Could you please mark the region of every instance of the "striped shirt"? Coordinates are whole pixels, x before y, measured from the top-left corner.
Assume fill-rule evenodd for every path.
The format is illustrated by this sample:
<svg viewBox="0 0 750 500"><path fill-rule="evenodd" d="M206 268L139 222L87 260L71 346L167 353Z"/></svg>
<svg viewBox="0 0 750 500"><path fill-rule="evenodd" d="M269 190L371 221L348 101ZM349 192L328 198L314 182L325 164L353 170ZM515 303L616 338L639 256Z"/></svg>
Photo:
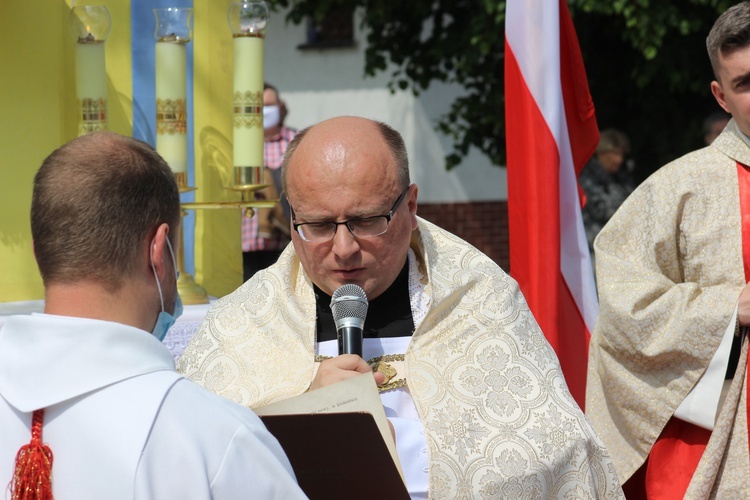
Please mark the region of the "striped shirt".
<svg viewBox="0 0 750 500"><path fill-rule="evenodd" d="M282 250L288 243L290 239L282 235L276 238L261 238L257 237L258 231L257 213L252 218L242 217L242 252L265 250ZM280 130L279 134L264 142L264 162L266 166L274 170L280 168L283 160L283 155L291 141L297 133L296 130L282 126Z"/></svg>

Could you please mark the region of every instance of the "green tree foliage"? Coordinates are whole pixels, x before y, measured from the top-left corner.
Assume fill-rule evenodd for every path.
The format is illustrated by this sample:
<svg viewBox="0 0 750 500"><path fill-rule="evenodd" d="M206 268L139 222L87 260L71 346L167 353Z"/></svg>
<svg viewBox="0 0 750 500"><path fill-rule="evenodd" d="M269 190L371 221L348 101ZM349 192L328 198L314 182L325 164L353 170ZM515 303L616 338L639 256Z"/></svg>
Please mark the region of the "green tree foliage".
<svg viewBox="0 0 750 500"><path fill-rule="evenodd" d="M573 16L585 62L600 128L618 128L630 136L637 177L641 180L665 163L703 145L701 129L704 117L721 109L709 91L713 76L705 44L706 37L717 16L737 1L723 0L570 0L569 5Z"/></svg>
<svg viewBox="0 0 750 500"><path fill-rule="evenodd" d="M619 128L630 136L638 172L643 177L665 162L701 145L700 123L706 115L719 109L708 89L712 76L705 48L705 38L717 15L735 2L727 0L568 0L581 45L600 128ZM446 158L446 168L457 166L472 147L477 147L497 166L505 164L505 140L503 68L505 0L419 0L406 2L390 0L267 0L271 8L289 7L287 19L298 24L310 17L320 20L335 10L357 8L367 40L363 72L369 76L390 71L390 90L409 90L417 95L436 81L461 84L466 92L458 96L436 126L439 131L453 139L454 149Z"/></svg>

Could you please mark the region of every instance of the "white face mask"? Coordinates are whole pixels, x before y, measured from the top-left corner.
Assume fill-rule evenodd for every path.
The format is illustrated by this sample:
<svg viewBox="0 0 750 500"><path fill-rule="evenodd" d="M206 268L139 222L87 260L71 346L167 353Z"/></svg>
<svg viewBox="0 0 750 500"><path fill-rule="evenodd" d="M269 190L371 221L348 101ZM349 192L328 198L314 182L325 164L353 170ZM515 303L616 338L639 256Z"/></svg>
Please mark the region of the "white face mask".
<svg viewBox="0 0 750 500"><path fill-rule="evenodd" d="M181 298L177 289L175 292L175 297L174 312L171 314L166 311L164 307L164 300L160 282L153 262L153 255L151 255L151 265L156 281L161 303L161 311L157 317L157 321L154 327L153 334L158 340L162 341L170 327L175 323L176 319L182 315L183 311L183 306ZM177 270L175 257L169 239L165 238L170 253L175 271L176 281L179 277L179 273ZM151 253L153 250L153 240L151 246Z"/></svg>
<svg viewBox="0 0 750 500"><path fill-rule="evenodd" d="M268 129L272 128L276 126L280 123L280 105L267 105L263 107L264 122L264 129Z"/></svg>

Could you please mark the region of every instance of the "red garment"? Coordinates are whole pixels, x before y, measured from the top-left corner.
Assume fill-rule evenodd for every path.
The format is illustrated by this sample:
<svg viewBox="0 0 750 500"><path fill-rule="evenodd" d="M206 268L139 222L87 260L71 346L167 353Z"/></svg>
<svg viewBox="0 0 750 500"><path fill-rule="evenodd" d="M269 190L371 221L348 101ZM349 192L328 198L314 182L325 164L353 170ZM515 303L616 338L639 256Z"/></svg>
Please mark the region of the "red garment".
<svg viewBox="0 0 750 500"><path fill-rule="evenodd" d="M650 500L661 500L682 499L697 467L711 435L711 431L673 417L670 419L652 448L646 463L645 484L646 497Z"/></svg>

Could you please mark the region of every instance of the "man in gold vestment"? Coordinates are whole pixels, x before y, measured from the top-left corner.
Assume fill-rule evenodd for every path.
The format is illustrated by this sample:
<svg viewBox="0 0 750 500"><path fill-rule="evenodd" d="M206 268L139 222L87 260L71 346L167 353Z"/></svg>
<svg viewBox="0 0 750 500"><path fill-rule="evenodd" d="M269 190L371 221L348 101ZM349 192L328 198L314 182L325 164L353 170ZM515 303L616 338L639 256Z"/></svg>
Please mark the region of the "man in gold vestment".
<svg viewBox="0 0 750 500"><path fill-rule="evenodd" d="M381 398L395 433L399 457L411 498L618 498L623 495L607 452L570 395L553 350L546 341L515 282L490 259L464 241L417 217L417 186L410 183L406 150L401 135L386 125L357 117L337 117L301 131L289 146L282 167L282 182L290 204L293 224L292 241L277 262L213 305L206 319L179 361L179 369L194 381L219 394L254 408L372 370L360 356L337 353L334 323L329 306L333 292L346 283L360 285L369 299L362 354L376 369Z"/></svg>
<svg viewBox="0 0 750 500"><path fill-rule="evenodd" d="M591 340L586 407L588 416L609 449L627 496L657 498L750 497L750 465L747 412L747 342L744 329L750 324L750 291L747 286L750 263L750 223L750 191L750 2L734 5L718 18L708 37L707 46L716 79L710 86L719 104L734 117L721 135L710 145L666 165L641 184L600 233L595 243L600 304L599 317Z"/></svg>

